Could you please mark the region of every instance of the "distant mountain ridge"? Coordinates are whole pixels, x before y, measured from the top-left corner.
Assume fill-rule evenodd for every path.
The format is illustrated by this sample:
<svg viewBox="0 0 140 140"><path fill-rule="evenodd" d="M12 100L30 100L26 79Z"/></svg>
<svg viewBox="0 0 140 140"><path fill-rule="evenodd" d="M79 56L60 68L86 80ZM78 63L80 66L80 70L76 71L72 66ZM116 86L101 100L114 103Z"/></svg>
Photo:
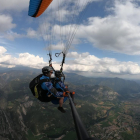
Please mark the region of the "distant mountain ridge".
<svg viewBox="0 0 140 140"><path fill-rule="evenodd" d="M135 93L140 93L140 86L137 82L128 80L126 80L119 78L94 78L86 77L73 73L64 73L66 77L66 82L71 83L74 85L93 85L91 86L97 85L106 86L112 89L120 94L128 94L132 93L137 94ZM0 87L4 86L6 83L12 80L20 78L29 78L29 80L30 80L36 76L41 73L41 70L32 69L30 70L12 70L4 73L0 73Z"/></svg>
<svg viewBox="0 0 140 140"><path fill-rule="evenodd" d="M75 74L66 73L66 81L70 82L77 85L99 85L106 86L112 88L112 89L120 94L138 93L140 93L140 85L134 81L126 80L119 78L90 78L82 76Z"/></svg>

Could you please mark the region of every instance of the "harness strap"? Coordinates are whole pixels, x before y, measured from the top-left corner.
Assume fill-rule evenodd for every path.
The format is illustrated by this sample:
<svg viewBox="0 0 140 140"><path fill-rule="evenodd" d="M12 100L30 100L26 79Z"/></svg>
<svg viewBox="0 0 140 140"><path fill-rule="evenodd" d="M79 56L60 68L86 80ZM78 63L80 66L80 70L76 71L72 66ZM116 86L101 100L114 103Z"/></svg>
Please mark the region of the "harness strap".
<svg viewBox="0 0 140 140"><path fill-rule="evenodd" d="M44 82L50 82L52 80L48 79L43 79L39 81L38 85L40 85Z"/></svg>
<svg viewBox="0 0 140 140"><path fill-rule="evenodd" d="M52 54L48 53L50 54L48 54L50 58L49 62L49 66L52 67L52 68L55 73L55 70L52 65Z"/></svg>
<svg viewBox="0 0 140 140"><path fill-rule="evenodd" d="M54 87L50 90L47 88L48 92L47 95L49 98L52 94L53 95L55 96L57 92L57 91ZM38 85L40 85L44 82L51 82L51 80L49 79L44 79L40 80L40 81Z"/></svg>
<svg viewBox="0 0 140 140"><path fill-rule="evenodd" d="M60 70L62 73L63 69L63 65L65 62L65 57L66 57L65 53L61 52L63 53L63 59L61 65L60 64L61 68Z"/></svg>
<svg viewBox="0 0 140 140"><path fill-rule="evenodd" d="M52 80L48 79L44 79L40 80L39 78L40 81L35 85L34 89L35 97L38 98L39 96L38 89L37 91L37 86L39 86L44 82L50 82ZM49 89L48 91L50 92Z"/></svg>
<svg viewBox="0 0 140 140"><path fill-rule="evenodd" d="M65 76L63 72L63 65L65 62L66 54L63 52L59 52L61 53L55 53L55 56L58 57L60 57L58 56L62 53L63 54L63 58L60 66L61 66L60 70L63 75L62 77L64 77L63 82L65 81Z"/></svg>
<svg viewBox="0 0 140 140"><path fill-rule="evenodd" d="M39 96L37 88L38 84L34 87L35 97L38 98Z"/></svg>

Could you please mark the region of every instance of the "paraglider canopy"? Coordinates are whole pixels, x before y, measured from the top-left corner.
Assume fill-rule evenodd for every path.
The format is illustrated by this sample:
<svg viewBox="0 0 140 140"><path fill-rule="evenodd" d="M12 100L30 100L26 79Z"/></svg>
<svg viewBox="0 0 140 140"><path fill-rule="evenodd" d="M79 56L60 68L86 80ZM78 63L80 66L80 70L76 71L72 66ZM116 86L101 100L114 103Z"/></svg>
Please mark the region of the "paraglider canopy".
<svg viewBox="0 0 140 140"><path fill-rule="evenodd" d="M52 1L53 0L30 0L29 10L28 15L32 17L38 17L45 11Z"/></svg>
<svg viewBox="0 0 140 140"><path fill-rule="evenodd" d="M77 42L81 39L75 39L75 36L79 27L80 26L83 19L91 2L96 1L94 0L30 0L29 9L28 15L32 17L38 17L33 20L33 28L36 21L40 23L39 27L35 29L38 34L37 37L42 37L45 48L46 51L49 51L49 53L47 52L47 58L49 55L49 66L52 66L52 52L53 50L57 50L58 54L64 55L63 56L60 67L60 71L63 72L63 64L65 63L65 59L69 50L73 42L73 44L77 44Z"/></svg>

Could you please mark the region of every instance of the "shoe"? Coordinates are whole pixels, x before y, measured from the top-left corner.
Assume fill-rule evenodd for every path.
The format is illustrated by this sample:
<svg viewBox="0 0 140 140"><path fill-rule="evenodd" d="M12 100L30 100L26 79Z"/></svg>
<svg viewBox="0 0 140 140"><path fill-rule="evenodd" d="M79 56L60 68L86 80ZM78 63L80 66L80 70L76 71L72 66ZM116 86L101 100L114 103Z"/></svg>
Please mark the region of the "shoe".
<svg viewBox="0 0 140 140"><path fill-rule="evenodd" d="M63 113L67 112L62 108L64 107L58 107L58 111L59 110Z"/></svg>

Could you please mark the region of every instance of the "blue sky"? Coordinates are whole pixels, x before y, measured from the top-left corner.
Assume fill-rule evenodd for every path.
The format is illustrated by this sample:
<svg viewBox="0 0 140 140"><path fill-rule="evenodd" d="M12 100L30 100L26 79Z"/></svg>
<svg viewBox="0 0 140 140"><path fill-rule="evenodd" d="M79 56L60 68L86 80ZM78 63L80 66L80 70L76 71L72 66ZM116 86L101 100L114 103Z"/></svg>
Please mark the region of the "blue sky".
<svg viewBox="0 0 140 140"><path fill-rule="evenodd" d="M67 0L67 4L65 0L59 0L60 4L60 11L58 9L58 0L54 0L48 9L38 18L33 18L28 15L29 0L4 0L6 1L0 0L0 62L0 67L5 67L10 68L15 67L20 65L30 67L41 69L43 66L48 65L48 58L45 44L48 44L51 33L54 33L54 39L52 44L53 60L53 66L58 70L62 57L56 58L54 55L54 53L62 51L63 41L61 45L60 35L64 37L62 38L68 37L69 27L73 27L75 24L78 29L75 36L67 55L66 62L64 66L64 71L69 72L75 72L86 76L107 77L116 77L134 79L140 79L140 18L140 9L139 0L91 0L92 2L83 9L81 4L77 5L75 4L76 8L72 10L70 4L72 0ZM86 11L86 13L83 17L80 22L72 22L72 16L75 15L76 19ZM63 15L63 22L59 23L60 18L58 17L59 11L61 14L61 18ZM46 32L42 35L40 29ZM79 9L81 9L81 14L79 13ZM83 3L83 0L79 1Z"/></svg>

